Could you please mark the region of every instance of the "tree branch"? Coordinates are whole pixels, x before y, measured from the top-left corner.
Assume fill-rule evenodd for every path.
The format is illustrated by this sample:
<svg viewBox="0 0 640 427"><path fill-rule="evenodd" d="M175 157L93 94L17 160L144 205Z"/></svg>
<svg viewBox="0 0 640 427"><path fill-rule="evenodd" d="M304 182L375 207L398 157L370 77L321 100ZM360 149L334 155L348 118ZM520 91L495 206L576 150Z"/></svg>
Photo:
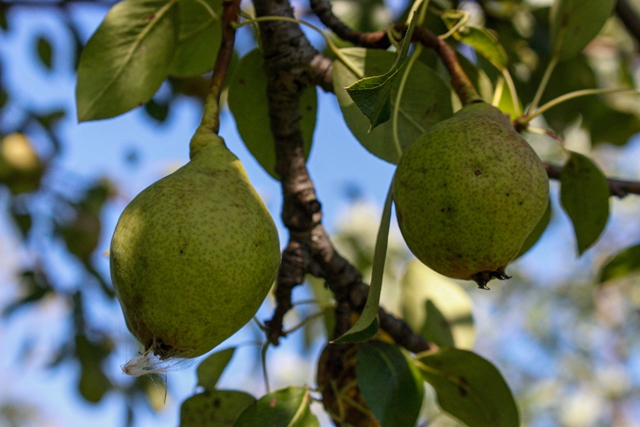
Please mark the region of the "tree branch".
<svg viewBox="0 0 640 427"><path fill-rule="evenodd" d="M435 50L447 69L452 79L451 83L452 87L464 105L481 99L474 86L460 65L455 51L443 40L427 29L422 27L416 27L413 33L411 41L422 43L425 47ZM376 49L387 49L391 44L386 29L375 32L365 33L354 30L343 23L338 17L333 14L329 0L310 0L311 7L322 23L330 29L340 38L361 47ZM393 31L404 36L409 28L405 25L391 24Z"/></svg>
<svg viewBox="0 0 640 427"><path fill-rule="evenodd" d="M363 33L352 29L343 23L338 17L333 14L330 1L326 0L310 0L310 5L312 10L324 25L333 31L338 37L355 45L363 47L378 49L385 49L389 47L390 43L386 35L386 31L381 31L373 33Z"/></svg>
<svg viewBox="0 0 640 427"><path fill-rule="evenodd" d="M622 198L630 194L640 195L640 182L636 181L630 181L607 178L612 196ZM547 172L549 178L559 180L562 172L562 167L545 163L544 166Z"/></svg>
<svg viewBox="0 0 640 427"><path fill-rule="evenodd" d="M277 307L272 318L267 323L269 340L277 346L279 338L283 336L283 317L291 307L291 293L294 287L303 283L305 274L309 273L324 279L336 298L336 327L334 334L340 335L350 327L350 315L352 311L361 312L369 292L359 272L335 250L322 224L322 211L314 186L307 169L303 152L303 141L300 126L299 100L305 88L323 82L326 89L330 89L331 63L311 46L297 24L280 21L259 22L268 83L268 94L271 128L276 144L276 169L282 185L283 197L282 219L290 234L288 246L283 253L276 291ZM389 332L397 342L408 344L407 350L418 352L430 348L429 344L401 321L380 310L381 323L389 327ZM293 16L293 12L287 0L255 0L256 16Z"/></svg>
<svg viewBox="0 0 640 427"><path fill-rule="evenodd" d="M618 0L616 4L615 10L618 17L631 35L635 38L638 43L640 43L640 19L637 14L635 10L627 0Z"/></svg>

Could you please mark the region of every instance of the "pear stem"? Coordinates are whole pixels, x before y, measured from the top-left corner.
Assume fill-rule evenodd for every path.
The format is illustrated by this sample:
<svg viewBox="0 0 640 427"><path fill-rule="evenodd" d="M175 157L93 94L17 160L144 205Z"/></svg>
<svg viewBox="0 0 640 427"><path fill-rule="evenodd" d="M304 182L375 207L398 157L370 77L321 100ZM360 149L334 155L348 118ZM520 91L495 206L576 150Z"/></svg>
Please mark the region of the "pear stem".
<svg viewBox="0 0 640 427"><path fill-rule="evenodd" d="M513 110L516 117L522 116L522 110L521 112L520 104L515 85L510 73L506 67L502 69L502 75L509 90L510 91L511 99L513 106Z"/></svg>
<svg viewBox="0 0 640 427"><path fill-rule="evenodd" d="M423 45L433 49L438 55L447 69L451 77L451 83L452 87L460 99L463 106L482 99L469 78L462 68L455 52L446 42L428 31L423 30L418 32L418 36ZM414 31L414 39L416 36Z"/></svg>
<svg viewBox="0 0 640 427"><path fill-rule="evenodd" d="M222 39L214 67L200 125L198 131L212 132L218 134L220 123L220 100L234 48L236 28L233 24L238 21L240 13L240 0L231 0L229 1L223 1L222 28Z"/></svg>

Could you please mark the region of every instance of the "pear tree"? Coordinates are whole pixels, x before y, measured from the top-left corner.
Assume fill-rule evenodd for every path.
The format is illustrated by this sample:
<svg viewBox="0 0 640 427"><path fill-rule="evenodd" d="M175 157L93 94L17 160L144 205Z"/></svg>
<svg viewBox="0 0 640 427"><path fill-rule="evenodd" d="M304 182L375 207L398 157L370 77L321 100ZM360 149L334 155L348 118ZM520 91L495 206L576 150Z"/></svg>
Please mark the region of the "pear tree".
<svg viewBox="0 0 640 427"><path fill-rule="evenodd" d="M640 383L614 381L631 371L640 343L637 333L640 256L640 182L619 172L626 157L633 158L633 136L640 132L640 10L629 0L468 1L428 0L346 2L338 0L128 0L96 2L105 12L95 30L85 36L71 17L82 1L62 0L51 2L0 2L0 27L10 35L13 12L28 7L53 10L73 38L75 89L73 126L90 126L138 109L159 124L185 99L196 100L201 118L198 127L180 139L189 162L131 197L108 236L103 236L103 215L121 193L108 179L94 182L74 197L51 186L66 142L58 124L70 115L65 109L42 113L21 105L24 119L1 122L0 181L7 216L34 260L17 273L23 292L1 309L5 320L55 299L65 300L72 334L54 353L52 366L71 360L79 362L78 391L85 401L98 405L109 393L122 397L129 425L135 424L142 399L158 411L172 395L172 376L181 375L180 366L196 364L197 389L181 399L175 424L182 426L420 426L519 427L552 418L557 425L629 425ZM315 129L333 126L317 118L319 99L330 99L362 156L372 156L394 167L385 202L346 227L331 232L323 221L322 195L312 178L317 173L308 162L313 147L347 143L316 138ZM543 375L529 365L517 372L508 359L483 343L519 324L522 335L556 350L556 376L566 393L553 401L545 400ZM141 350L114 371L107 364L117 353L118 343L105 325L92 324L89 298L97 291L123 321ZM311 370L275 389L268 361L290 340L300 340ZM581 384L611 388L597 395L603 409L586 422L571 412L572 362L579 358L588 374ZM242 165L254 160L281 190L282 200L278 213L270 212ZM52 265L52 254L41 241L55 242L93 286L66 287ZM239 366L233 357L243 346L226 344L240 329L254 331L255 367ZM249 369L260 373L260 392L219 382L222 375ZM50 71L56 67L55 43L39 35L33 47L40 67ZM540 283L555 259L569 260L577 272L552 286ZM249 156L243 159L227 147L220 122L233 121ZM0 110L16 103L7 81L0 88ZM31 141L42 133L51 146L44 156ZM104 241L110 247L107 256L95 256ZM604 334L611 351L602 356ZM526 268L537 261L535 274Z"/></svg>

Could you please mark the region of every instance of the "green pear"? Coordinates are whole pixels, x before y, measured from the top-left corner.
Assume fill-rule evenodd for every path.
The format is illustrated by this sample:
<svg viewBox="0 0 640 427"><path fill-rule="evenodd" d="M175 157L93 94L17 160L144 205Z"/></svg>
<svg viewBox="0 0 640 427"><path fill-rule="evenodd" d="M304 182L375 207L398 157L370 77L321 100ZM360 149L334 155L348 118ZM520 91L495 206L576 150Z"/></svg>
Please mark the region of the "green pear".
<svg viewBox="0 0 640 427"><path fill-rule="evenodd" d="M163 361L173 357L192 358L208 352L252 319L271 288L279 266L280 252L277 229L265 205L250 183L242 164L226 147L221 137L199 128L190 143L190 161L178 170L151 185L134 198L122 213L112 238L110 252L110 265L112 281L129 330L145 347L145 354L152 353ZM151 368L132 363L125 372L139 376Z"/></svg>
<svg viewBox="0 0 640 427"><path fill-rule="evenodd" d="M475 102L464 107L450 118L435 125L408 148L401 158L394 176L393 192L399 226L409 248L418 259L437 272L448 277L476 281L481 288L486 288L486 283L493 278L508 279L505 270L507 264L516 257L523 243L544 213L548 202L549 187L547 174L541 161L535 152L513 127L507 117L498 109L483 102Z"/></svg>

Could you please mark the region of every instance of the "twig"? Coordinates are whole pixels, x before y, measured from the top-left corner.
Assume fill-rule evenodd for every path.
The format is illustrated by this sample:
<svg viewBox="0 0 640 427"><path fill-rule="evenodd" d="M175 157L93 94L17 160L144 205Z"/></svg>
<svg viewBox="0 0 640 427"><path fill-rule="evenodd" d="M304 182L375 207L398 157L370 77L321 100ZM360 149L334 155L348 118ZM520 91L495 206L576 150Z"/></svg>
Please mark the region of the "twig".
<svg viewBox="0 0 640 427"><path fill-rule="evenodd" d="M637 14L635 10L627 0L618 0L616 6L616 13L624 25L631 35L635 38L637 43L640 43L640 19Z"/></svg>
<svg viewBox="0 0 640 427"><path fill-rule="evenodd" d="M271 128L276 144L276 169L282 185L283 197L282 219L290 234L287 249L283 252L281 268L277 281L276 299L277 307L272 317L266 324L269 330L268 338L275 346L284 334L282 329L283 317L291 307L291 293L294 287L302 283L307 273L324 279L336 298L336 328L333 334L340 334L349 329L351 312L361 312L367 297L368 289L356 268L335 251L322 224L322 209L306 166L303 151L303 141L300 126L299 100L304 89L330 76L331 67L309 43L297 24L280 21L271 21L259 23L268 82L268 94ZM429 344L406 325L400 326L401 321L381 310L380 315L381 324L389 327L391 336L398 342L408 344L408 350L417 352L429 348ZM294 16L289 4L285 1L255 0L257 16ZM315 65L319 62L323 64L319 72Z"/></svg>
<svg viewBox="0 0 640 427"><path fill-rule="evenodd" d="M630 194L640 195L640 182L636 181L632 181L620 180L612 178L607 178L612 196L623 198ZM544 166L550 179L560 179L563 167L546 163L545 162Z"/></svg>
<svg viewBox="0 0 640 427"><path fill-rule="evenodd" d="M434 50L439 56L451 76L451 83L454 90L464 105L481 99L471 81L462 68L455 52L448 44L426 28L419 27L414 30L412 41L421 43L426 47ZM332 30L338 37L361 47L376 49L387 49L391 44L387 34L389 30L365 33L354 30L343 23L333 14L329 0L310 0L311 8L325 26ZM392 31L404 36L408 28L406 25L391 25Z"/></svg>
<svg viewBox="0 0 640 427"><path fill-rule="evenodd" d="M310 5L312 10L324 25L332 30L338 37L355 45L363 47L378 49L385 49L389 47L390 43L385 31L381 31L372 33L363 33L352 29L346 25L338 18L333 13L331 7L331 2L326 0L310 0Z"/></svg>

